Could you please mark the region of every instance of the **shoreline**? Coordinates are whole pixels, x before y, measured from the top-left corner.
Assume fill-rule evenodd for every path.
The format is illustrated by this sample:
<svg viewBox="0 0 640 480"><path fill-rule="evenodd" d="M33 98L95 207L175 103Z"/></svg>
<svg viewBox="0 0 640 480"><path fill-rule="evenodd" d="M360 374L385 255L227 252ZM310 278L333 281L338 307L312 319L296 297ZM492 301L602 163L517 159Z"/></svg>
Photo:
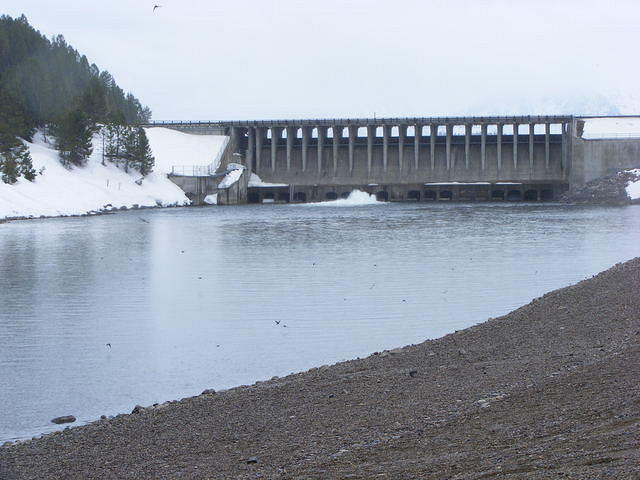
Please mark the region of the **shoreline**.
<svg viewBox="0 0 640 480"><path fill-rule="evenodd" d="M640 468L639 412L632 392L639 393L640 373L636 372L640 354L640 257L618 265L578 284L550 292L502 317L436 339L255 384L170 402L29 440L0 448L0 479L57 478L63 471L71 478L172 478L181 474L187 478L255 478L258 473L267 478L368 478L384 474L392 478L476 478L512 472L513 478L541 478L563 474L592 477L608 472L619 479Z"/></svg>
<svg viewBox="0 0 640 480"><path fill-rule="evenodd" d="M45 220L51 219L92 217L106 215L116 214L122 211L153 210L184 208L207 208L216 207L216 205L204 205L179 205L157 206L121 207L105 210L94 211L78 214L47 216L24 216L0 218L0 225L7 223L18 221ZM640 204L640 200L622 204L595 203L589 204L573 202L574 203L552 202L539 203L533 202L462 202L448 203L444 202L418 203L417 205L437 205L441 204L454 205L475 205L479 206L490 205L501 205L554 206L565 207L569 206L582 207L618 207L622 208ZM416 205L416 203L404 201L405 202L385 202L390 204L392 203ZM312 203L288 203L285 205L309 205ZM326 202L316 202L316 205Z"/></svg>

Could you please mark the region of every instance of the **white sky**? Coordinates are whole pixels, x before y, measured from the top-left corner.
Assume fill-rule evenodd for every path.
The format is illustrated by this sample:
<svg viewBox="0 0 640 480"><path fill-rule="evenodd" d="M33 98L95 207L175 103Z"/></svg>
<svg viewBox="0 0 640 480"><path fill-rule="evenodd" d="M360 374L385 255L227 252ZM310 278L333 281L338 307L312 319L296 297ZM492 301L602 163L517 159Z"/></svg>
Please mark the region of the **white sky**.
<svg viewBox="0 0 640 480"><path fill-rule="evenodd" d="M533 113L609 113L614 107L626 114L640 111L640 63L637 50L640 43L640 1L536 0L526 2L513 0L280 0L156 0L163 7L152 13L154 1L138 0L80 1L2 0L0 12L15 16L24 13L33 26L48 36L59 33L100 68L110 71L122 88L132 92L154 111L154 119L247 119L321 117L388 116Z"/></svg>

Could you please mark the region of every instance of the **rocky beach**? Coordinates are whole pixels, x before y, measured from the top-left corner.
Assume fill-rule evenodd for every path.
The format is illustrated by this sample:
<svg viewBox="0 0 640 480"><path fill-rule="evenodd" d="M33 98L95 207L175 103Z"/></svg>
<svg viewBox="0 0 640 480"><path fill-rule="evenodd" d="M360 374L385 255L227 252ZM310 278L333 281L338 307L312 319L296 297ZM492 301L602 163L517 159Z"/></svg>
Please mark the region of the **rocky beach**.
<svg viewBox="0 0 640 480"><path fill-rule="evenodd" d="M448 479L640 478L640 259L636 258L567 288L555 290L502 317L421 344L375 353L371 356L217 393L209 391L199 396L140 409L134 412L0 448L0 479L175 478L214 479L315 479L338 478Z"/></svg>

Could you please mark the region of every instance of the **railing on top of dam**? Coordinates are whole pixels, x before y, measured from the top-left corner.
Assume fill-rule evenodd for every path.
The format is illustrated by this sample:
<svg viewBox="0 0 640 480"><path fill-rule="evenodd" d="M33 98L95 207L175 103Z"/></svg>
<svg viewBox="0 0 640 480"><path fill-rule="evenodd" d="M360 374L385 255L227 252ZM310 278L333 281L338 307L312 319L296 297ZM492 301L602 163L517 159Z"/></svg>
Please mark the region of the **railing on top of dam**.
<svg viewBox="0 0 640 480"><path fill-rule="evenodd" d="M567 115L538 115L520 116L514 115L512 116L465 116L443 117L401 117L375 118L333 118L311 119L283 119L261 120L219 120L201 121L179 120L165 120L149 122L141 125L145 127L172 126L196 126L229 127L283 126L326 126L341 125L345 126L354 125L364 126L368 125L383 126L411 125L420 124L435 124L500 123L508 124L513 123L544 123L548 122L557 123L571 122L575 116Z"/></svg>

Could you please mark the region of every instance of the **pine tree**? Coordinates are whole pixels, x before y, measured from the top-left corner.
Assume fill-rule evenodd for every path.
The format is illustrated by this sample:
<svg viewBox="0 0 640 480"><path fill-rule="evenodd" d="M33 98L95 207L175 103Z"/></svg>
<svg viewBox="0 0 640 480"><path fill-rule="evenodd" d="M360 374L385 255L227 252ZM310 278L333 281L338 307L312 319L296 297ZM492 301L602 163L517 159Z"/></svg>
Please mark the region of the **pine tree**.
<svg viewBox="0 0 640 480"><path fill-rule="evenodd" d="M138 171L144 176L148 175L152 171L155 161L145 132L143 128L140 127L136 128L129 128L124 141L124 151L123 156L125 160L125 172L132 168Z"/></svg>
<svg viewBox="0 0 640 480"><path fill-rule="evenodd" d="M3 159L1 167L1 176L4 183L12 184L16 182L19 175L18 162L13 154L6 154L2 155Z"/></svg>
<svg viewBox="0 0 640 480"><path fill-rule="evenodd" d="M53 125L52 133L55 138L55 145L60 154L62 162L65 166L75 165L80 166L84 165L92 152L92 139L94 126L92 123L82 111L76 109L69 112Z"/></svg>
<svg viewBox="0 0 640 480"><path fill-rule="evenodd" d="M30 181L34 181L36 176L36 171L33 166L32 158L28 149L24 143L20 142L20 146L16 147L15 153L19 161L19 165L18 169L21 176L23 176L26 180Z"/></svg>
<svg viewBox="0 0 640 480"><path fill-rule="evenodd" d="M134 162L134 167L144 176L148 175L152 171L155 164L155 159L152 154L148 139L144 130L142 127L138 127L136 135L137 137L137 143L136 156Z"/></svg>
<svg viewBox="0 0 640 480"><path fill-rule="evenodd" d="M102 128L102 132L104 143L104 159L117 164L123 161L124 149L124 141L126 137L127 127L120 123L109 123Z"/></svg>

